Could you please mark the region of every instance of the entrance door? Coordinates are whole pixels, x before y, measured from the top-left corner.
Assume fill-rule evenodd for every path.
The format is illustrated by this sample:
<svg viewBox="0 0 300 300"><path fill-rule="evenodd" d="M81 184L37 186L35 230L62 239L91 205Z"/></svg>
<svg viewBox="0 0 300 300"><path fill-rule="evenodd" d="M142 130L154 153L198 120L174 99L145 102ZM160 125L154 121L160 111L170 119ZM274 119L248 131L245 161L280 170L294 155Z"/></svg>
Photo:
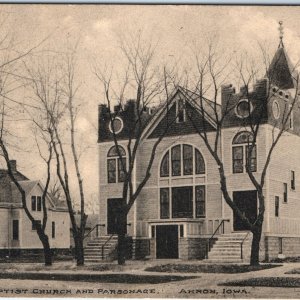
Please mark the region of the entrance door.
<svg viewBox="0 0 300 300"><path fill-rule="evenodd" d="M178 258L178 225L164 225L160 226L156 226L156 254L157 258Z"/></svg>
<svg viewBox="0 0 300 300"><path fill-rule="evenodd" d="M251 223L254 223L257 217L257 191L240 191L236 192L233 192L233 200L234 202L241 211L248 218ZM234 215L234 230L237 231L249 230L248 226L242 222L242 221L238 215L234 212L233 217Z"/></svg>
<svg viewBox="0 0 300 300"><path fill-rule="evenodd" d="M123 200L122 198L115 198L111 199L108 199L107 202L107 234L116 234L118 231L118 215L119 215Z"/></svg>

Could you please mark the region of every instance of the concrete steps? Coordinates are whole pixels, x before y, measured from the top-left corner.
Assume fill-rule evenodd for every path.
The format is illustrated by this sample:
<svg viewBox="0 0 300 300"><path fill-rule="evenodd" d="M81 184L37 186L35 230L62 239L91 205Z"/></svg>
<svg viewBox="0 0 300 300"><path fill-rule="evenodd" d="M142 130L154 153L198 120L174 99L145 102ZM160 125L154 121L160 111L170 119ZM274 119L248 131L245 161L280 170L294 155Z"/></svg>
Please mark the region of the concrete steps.
<svg viewBox="0 0 300 300"><path fill-rule="evenodd" d="M92 241L88 242L85 248L85 262L95 263L102 262L104 261L102 260L112 260L116 259L117 235L110 238L110 236L102 236L100 237L94 238Z"/></svg>
<svg viewBox="0 0 300 300"><path fill-rule="evenodd" d="M250 232L235 232L228 234L223 234L218 237L215 243L212 247L205 262L214 263L237 263L248 262L250 258L252 235ZM243 260L241 257L241 244L243 241Z"/></svg>

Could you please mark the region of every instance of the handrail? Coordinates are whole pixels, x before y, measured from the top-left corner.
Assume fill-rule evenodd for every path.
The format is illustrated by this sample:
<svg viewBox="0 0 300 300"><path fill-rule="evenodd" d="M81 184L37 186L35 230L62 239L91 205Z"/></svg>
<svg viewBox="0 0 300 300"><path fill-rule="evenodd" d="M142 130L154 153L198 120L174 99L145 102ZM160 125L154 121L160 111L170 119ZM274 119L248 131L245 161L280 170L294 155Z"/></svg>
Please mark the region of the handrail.
<svg viewBox="0 0 300 300"><path fill-rule="evenodd" d="M246 235L240 244L241 254L241 259L243 259L243 244L248 236L250 232L249 230Z"/></svg>
<svg viewBox="0 0 300 300"><path fill-rule="evenodd" d="M83 240L84 239L90 235L92 231L93 232L96 228L97 235L96 233L97 237L98 237L99 230L98 227L103 227L106 225L102 224L97 224L84 236Z"/></svg>
<svg viewBox="0 0 300 300"><path fill-rule="evenodd" d="M218 231L221 226L223 225L222 229L222 233L224 233L224 223L226 222L230 222L230 220L228 219L223 219L214 232L210 238L209 238L206 251L206 259L208 256L208 252L210 251L210 247L211 241L214 237Z"/></svg>
<svg viewBox="0 0 300 300"><path fill-rule="evenodd" d="M104 260L104 248L106 245L112 238L115 234L113 234L115 233L111 234L104 244L103 243L101 251L102 255L102 260Z"/></svg>

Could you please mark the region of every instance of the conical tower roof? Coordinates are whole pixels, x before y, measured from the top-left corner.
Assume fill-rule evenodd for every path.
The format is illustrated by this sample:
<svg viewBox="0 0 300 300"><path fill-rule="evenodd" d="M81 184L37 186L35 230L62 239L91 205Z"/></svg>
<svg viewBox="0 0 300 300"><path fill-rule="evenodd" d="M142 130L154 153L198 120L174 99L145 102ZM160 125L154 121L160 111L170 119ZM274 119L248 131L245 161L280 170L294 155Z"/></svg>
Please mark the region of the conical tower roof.
<svg viewBox="0 0 300 300"><path fill-rule="evenodd" d="M283 46L283 44L281 44L277 50L273 58L268 70L267 74L270 81L272 83L277 86L281 89L290 89L295 88L295 70Z"/></svg>
<svg viewBox="0 0 300 300"><path fill-rule="evenodd" d="M285 50L283 42L283 21L279 21L279 26L280 40L278 48L274 56L267 72L267 75L271 83L277 86L281 89L291 89L296 87L296 73L295 68L291 62Z"/></svg>

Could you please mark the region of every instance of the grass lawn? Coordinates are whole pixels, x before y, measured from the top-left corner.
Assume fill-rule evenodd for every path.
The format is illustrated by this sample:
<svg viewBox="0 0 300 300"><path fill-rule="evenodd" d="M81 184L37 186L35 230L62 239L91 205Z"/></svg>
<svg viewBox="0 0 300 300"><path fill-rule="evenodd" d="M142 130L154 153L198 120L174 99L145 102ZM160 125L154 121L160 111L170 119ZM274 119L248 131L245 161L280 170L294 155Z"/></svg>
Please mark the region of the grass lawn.
<svg viewBox="0 0 300 300"><path fill-rule="evenodd" d="M272 268L280 266L281 265L276 265L266 264L257 266L241 265L231 264L233 265L225 265L203 264L196 265L186 264L165 264L167 265L162 265L151 267L146 268L145 271L156 272L161 272L180 273L178 272L187 273L243 273L247 272L256 271Z"/></svg>
<svg viewBox="0 0 300 300"><path fill-rule="evenodd" d="M163 275L159 276L145 275L119 274L74 274L48 273L16 273L13 272L9 273L0 273L0 279L13 279L36 280L41 280L70 281L84 281L88 282L111 283L117 283L140 284L155 284L186 280L189 279L199 278L201 277L189 276L185 276Z"/></svg>
<svg viewBox="0 0 300 300"><path fill-rule="evenodd" d="M232 281L220 284L218 285L227 286L241 286L262 287L282 287L299 288L300 286L300 278L290 277L257 277L259 278L254 278L243 280Z"/></svg>

